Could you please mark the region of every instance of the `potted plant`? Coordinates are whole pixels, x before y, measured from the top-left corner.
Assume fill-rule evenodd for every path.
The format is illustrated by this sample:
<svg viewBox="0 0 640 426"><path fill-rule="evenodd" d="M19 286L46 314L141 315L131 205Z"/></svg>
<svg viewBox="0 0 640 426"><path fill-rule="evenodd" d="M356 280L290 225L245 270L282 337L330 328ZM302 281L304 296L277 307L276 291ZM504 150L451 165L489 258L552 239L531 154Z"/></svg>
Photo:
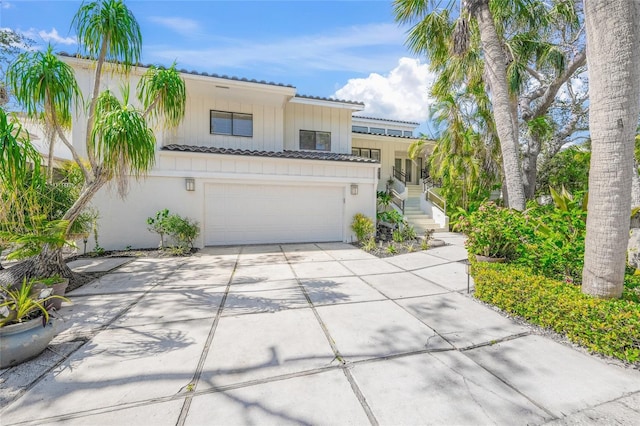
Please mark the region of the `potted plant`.
<svg viewBox="0 0 640 426"><path fill-rule="evenodd" d="M501 262L515 258L521 245L521 226L524 226L524 220L520 212L499 206L492 202L481 204L480 208L460 221L459 228L467 237L465 245L470 256L474 256L478 261Z"/></svg>
<svg viewBox="0 0 640 426"><path fill-rule="evenodd" d="M60 277L59 275L55 275L47 278L39 278L32 280L34 285L34 289L36 289L40 286L42 288L52 288L52 296L64 296L69 283L69 279ZM45 307L49 310L60 310L63 299L62 297L56 297L48 301Z"/></svg>
<svg viewBox="0 0 640 426"><path fill-rule="evenodd" d="M18 364L36 356L44 350L55 335L55 319L49 315L46 305L49 301L58 298L67 301L64 297L52 295L53 289L42 286L35 286L33 282L29 282L25 279L19 288L0 287L0 345L2 349L0 359L0 368L7 368Z"/></svg>

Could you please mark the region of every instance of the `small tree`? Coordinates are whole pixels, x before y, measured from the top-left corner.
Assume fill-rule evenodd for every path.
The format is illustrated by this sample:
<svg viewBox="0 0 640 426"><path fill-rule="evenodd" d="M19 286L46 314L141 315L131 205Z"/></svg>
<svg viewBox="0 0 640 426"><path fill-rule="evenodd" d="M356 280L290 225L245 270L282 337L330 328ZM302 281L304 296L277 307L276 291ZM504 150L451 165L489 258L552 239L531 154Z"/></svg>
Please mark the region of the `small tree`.
<svg viewBox="0 0 640 426"><path fill-rule="evenodd" d="M67 73L67 66L48 50L45 54L25 51L9 70L9 86L19 93L18 100L24 105L30 105L33 112L48 115L57 135L70 150L84 177L84 185L76 201L61 218L68 222L67 233L75 220L84 212L94 195L108 182L115 181L121 198L127 195L129 177L141 178L152 168L155 158L155 136L150 126L150 122L170 127L177 126L184 116L186 97L185 85L174 65L168 69L151 67L140 81L137 92L142 108L137 108L129 104L129 90L125 89L121 101L108 90L100 94L100 86L104 63L108 61L113 64L113 72L127 78L133 65L140 60L142 40L138 22L122 0L99 0L81 5L73 20L79 45L94 64L95 72L92 92L88 101L88 116L86 126L86 146L88 165L83 162L74 148L66 139L62 130L70 113L70 107L78 94L74 76ZM0 273L0 282L20 283L25 276L48 276L57 275L73 278L72 273L63 260L61 248L46 245L39 256ZM54 69L64 70L66 84L57 84L52 80L46 80L47 90L36 83L38 72L47 75ZM56 104L58 99L65 99L61 105ZM41 79L43 87L46 79Z"/></svg>

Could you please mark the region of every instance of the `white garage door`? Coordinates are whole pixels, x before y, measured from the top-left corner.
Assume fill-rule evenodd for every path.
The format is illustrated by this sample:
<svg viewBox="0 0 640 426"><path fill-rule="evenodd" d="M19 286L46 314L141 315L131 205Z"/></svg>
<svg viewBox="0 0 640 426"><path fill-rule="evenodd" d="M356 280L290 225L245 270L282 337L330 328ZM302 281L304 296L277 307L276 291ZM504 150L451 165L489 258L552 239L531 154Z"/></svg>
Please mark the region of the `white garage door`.
<svg viewBox="0 0 640 426"><path fill-rule="evenodd" d="M343 241L343 189L338 187L218 184L211 184L205 186L205 213L206 217L205 232L205 245L302 242Z"/></svg>

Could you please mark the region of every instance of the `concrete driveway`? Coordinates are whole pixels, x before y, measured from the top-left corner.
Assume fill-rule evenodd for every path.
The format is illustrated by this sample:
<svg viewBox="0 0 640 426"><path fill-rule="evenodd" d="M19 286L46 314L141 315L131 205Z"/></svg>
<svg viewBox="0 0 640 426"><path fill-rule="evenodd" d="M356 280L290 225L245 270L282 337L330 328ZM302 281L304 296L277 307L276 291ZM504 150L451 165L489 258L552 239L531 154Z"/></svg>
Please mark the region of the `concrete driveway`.
<svg viewBox="0 0 640 426"><path fill-rule="evenodd" d="M333 243L207 248L194 257L182 259L138 259L71 293L74 304L63 308L64 325L52 345L40 358L15 368L0 371L1 425L26 424L206 425L257 424L397 425L432 424L581 424L595 422L640 424L640 371L614 365L537 334L467 296L466 254L460 235L441 234L448 246L381 260L347 244ZM31 378L25 392L25 376Z"/></svg>

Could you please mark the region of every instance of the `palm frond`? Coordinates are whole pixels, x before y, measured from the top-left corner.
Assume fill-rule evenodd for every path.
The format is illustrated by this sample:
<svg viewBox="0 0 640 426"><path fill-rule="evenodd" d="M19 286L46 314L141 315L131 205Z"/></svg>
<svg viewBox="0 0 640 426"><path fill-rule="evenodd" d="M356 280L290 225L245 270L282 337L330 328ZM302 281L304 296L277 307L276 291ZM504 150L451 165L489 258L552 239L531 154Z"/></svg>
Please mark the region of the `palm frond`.
<svg viewBox="0 0 640 426"><path fill-rule="evenodd" d="M93 59L98 59L102 50L105 50L105 59L118 65L126 70L138 62L141 56L142 42L142 37L139 25L133 14L126 6L122 0L99 0L82 5L73 18L72 24L75 28L79 44L84 48L86 54Z"/></svg>
<svg viewBox="0 0 640 426"><path fill-rule="evenodd" d="M166 69L153 66L144 74L138 85L138 97L142 104L146 114L153 120L162 120L166 128L176 127L183 119L185 114L186 96L186 90L185 83L176 69L175 62L170 68Z"/></svg>

